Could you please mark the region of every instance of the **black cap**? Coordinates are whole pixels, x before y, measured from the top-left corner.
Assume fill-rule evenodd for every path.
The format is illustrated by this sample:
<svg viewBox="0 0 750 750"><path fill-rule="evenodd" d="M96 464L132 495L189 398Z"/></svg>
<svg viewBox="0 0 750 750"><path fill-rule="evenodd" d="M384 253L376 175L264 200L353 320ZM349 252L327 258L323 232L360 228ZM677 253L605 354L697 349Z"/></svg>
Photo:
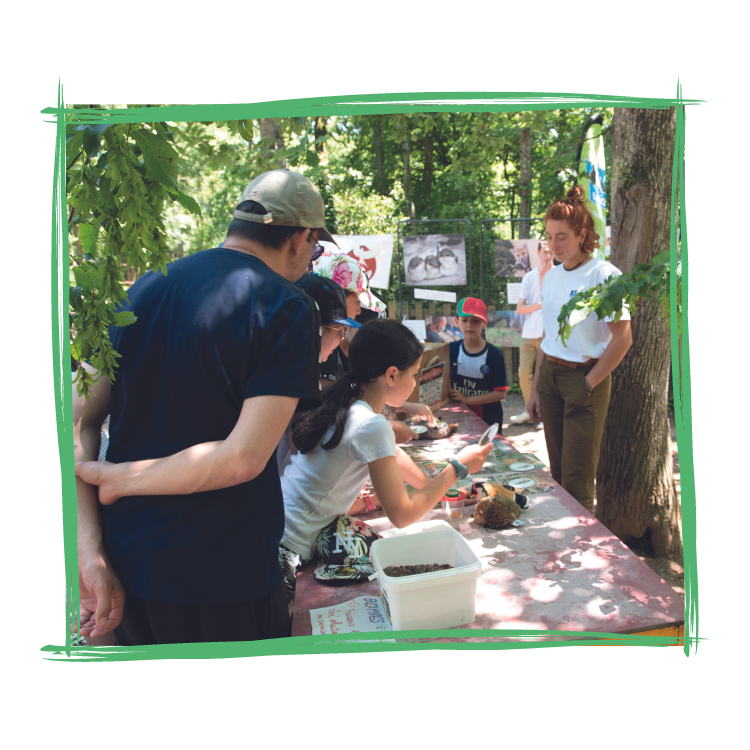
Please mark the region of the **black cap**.
<svg viewBox="0 0 750 750"><path fill-rule="evenodd" d="M359 328L361 324L347 316L346 299L343 289L331 279L314 274L309 274L302 277L296 282L299 287L313 298L318 305L321 315L322 324L336 323L350 327Z"/></svg>

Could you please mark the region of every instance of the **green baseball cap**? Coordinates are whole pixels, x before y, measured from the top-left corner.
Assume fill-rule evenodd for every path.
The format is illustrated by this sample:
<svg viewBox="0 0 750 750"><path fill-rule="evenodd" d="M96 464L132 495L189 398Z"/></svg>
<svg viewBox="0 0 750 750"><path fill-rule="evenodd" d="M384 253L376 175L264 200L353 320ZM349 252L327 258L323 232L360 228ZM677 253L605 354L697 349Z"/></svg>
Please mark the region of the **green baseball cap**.
<svg viewBox="0 0 750 750"><path fill-rule="evenodd" d="M319 229L319 240L335 243L334 239L325 228L325 219L324 202L317 187L307 178L300 174L286 169L278 169L263 173L252 181L246 188L238 201L238 205L245 201L256 201L268 212L260 215L245 212L236 208L233 217L242 220L279 226L288 226Z"/></svg>

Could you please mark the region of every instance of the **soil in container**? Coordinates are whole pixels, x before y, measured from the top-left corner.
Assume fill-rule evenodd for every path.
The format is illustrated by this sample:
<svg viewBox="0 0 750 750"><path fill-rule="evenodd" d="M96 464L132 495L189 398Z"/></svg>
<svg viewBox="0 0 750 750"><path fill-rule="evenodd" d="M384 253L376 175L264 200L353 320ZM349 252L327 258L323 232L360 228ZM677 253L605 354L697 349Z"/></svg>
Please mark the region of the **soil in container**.
<svg viewBox="0 0 750 750"><path fill-rule="evenodd" d="M451 569L454 567L447 564L423 564L419 565L413 565L391 566L384 568L384 573L391 577L400 577Z"/></svg>

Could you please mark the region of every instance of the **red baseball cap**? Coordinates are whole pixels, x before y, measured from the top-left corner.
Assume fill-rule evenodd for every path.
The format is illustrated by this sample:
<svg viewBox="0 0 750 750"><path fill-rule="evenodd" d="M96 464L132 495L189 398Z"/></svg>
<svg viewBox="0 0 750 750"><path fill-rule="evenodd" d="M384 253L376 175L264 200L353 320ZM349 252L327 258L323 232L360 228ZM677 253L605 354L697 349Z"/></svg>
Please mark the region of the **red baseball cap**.
<svg viewBox="0 0 750 750"><path fill-rule="evenodd" d="M480 299L471 297L467 297L459 301L457 307L457 315L465 317L476 317L487 323L487 305Z"/></svg>

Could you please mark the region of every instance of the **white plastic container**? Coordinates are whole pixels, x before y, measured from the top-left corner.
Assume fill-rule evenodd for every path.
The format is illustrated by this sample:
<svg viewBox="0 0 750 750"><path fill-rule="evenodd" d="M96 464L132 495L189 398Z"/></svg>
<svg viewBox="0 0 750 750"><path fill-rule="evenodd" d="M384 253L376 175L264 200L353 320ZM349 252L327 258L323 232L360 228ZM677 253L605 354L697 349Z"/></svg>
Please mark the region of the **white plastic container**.
<svg viewBox="0 0 750 750"><path fill-rule="evenodd" d="M379 539L374 542L371 549L371 560L377 574L382 601L394 630L449 628L474 622L476 581L481 571L481 563L462 536L451 526L408 535ZM385 574L384 569L389 566L428 564L451 564L452 569L401 577L392 577Z"/></svg>

